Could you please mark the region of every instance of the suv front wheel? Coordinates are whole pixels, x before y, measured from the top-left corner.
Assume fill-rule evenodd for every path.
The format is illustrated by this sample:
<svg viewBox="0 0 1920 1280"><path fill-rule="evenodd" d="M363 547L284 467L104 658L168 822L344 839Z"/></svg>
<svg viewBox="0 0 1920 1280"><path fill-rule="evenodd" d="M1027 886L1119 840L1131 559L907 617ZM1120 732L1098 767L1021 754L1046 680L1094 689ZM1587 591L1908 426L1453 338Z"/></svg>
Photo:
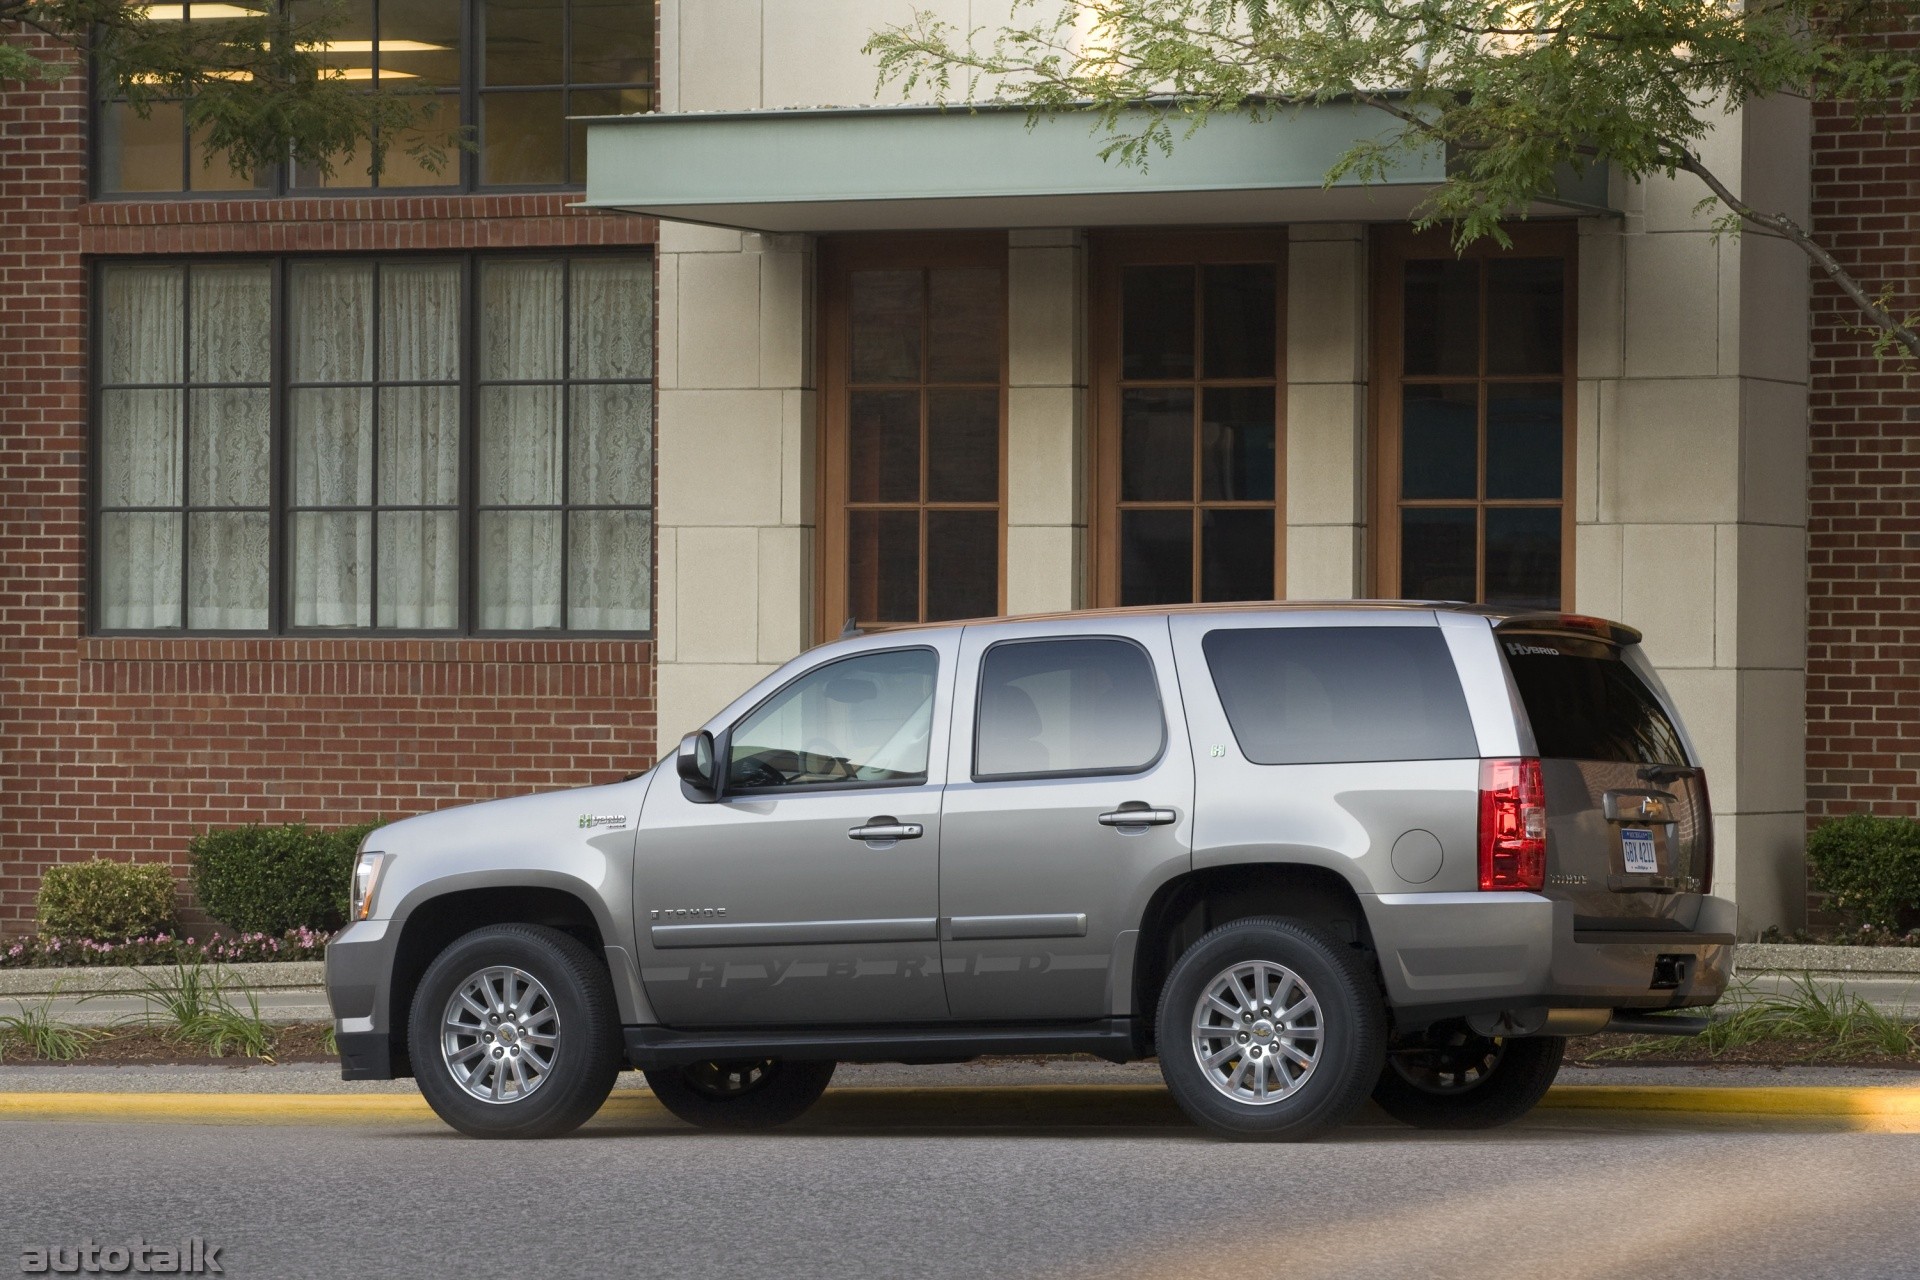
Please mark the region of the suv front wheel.
<svg viewBox="0 0 1920 1280"><path fill-rule="evenodd" d="M1156 1022L1159 1060L1165 1083L1185 1112L1204 1128L1229 1139L1296 1141L1314 1138L1344 1123L1361 1105L1382 1070L1385 1016L1376 985L1355 952L1298 921L1253 917L1225 924L1197 940L1176 963L1163 989Z"/></svg>
<svg viewBox="0 0 1920 1280"><path fill-rule="evenodd" d="M592 1117L606 1100L623 1063L616 1006L607 970L579 940L552 928L505 923L478 929L456 940L431 963L415 992L409 1022L409 1050L421 1092L437 1114L453 1127L474 1137L535 1138L565 1135Z"/></svg>

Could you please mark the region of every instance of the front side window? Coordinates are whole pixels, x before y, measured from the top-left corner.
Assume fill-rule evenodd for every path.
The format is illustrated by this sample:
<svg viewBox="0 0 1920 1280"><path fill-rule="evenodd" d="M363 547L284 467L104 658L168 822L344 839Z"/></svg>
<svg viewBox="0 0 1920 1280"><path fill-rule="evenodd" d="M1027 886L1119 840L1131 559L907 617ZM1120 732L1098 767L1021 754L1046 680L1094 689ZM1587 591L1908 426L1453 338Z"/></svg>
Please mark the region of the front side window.
<svg viewBox="0 0 1920 1280"><path fill-rule="evenodd" d="M925 783L939 658L933 650L916 648L859 655L823 665L795 679L737 724L727 738L728 790L737 792L786 787Z"/></svg>
<svg viewBox="0 0 1920 1280"><path fill-rule="evenodd" d="M1470 715L1445 638L1435 627L1295 627L1214 630L1205 636L1202 647L1217 692L1241 752L1250 762L1266 765L1471 758L1479 754Z"/></svg>
<svg viewBox="0 0 1920 1280"><path fill-rule="evenodd" d="M335 158L332 174L289 165L280 172L240 176L187 125L182 102L155 102L143 118L127 103L110 99L100 102L95 185L101 195L387 189L400 190L581 186L585 179L585 125L568 117L640 113L652 109L655 4L645 0L347 0L321 54L328 73L351 84L405 92L414 110L413 124L387 141L382 169L375 173L367 147ZM149 6L148 15L159 21L212 23L261 11L224 0L191 0L185 4ZM458 146L462 128L472 130L473 149ZM436 171L425 159L434 150L444 157Z"/></svg>
<svg viewBox="0 0 1920 1280"><path fill-rule="evenodd" d="M645 256L564 258L305 259L235 263L106 263L99 272L94 625L104 631L645 632L651 623L652 261Z"/></svg>
<svg viewBox="0 0 1920 1280"><path fill-rule="evenodd" d="M976 779L1117 774L1141 771L1159 758L1166 731L1151 658L1136 644L1112 637L1007 642L991 648L982 659L973 772Z"/></svg>

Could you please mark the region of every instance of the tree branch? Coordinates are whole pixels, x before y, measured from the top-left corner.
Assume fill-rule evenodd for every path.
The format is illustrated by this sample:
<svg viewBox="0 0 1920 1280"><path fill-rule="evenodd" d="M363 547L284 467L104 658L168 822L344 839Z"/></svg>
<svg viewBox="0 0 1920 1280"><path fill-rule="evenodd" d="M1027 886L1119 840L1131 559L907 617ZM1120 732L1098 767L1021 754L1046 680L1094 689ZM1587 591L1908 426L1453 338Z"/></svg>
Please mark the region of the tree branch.
<svg viewBox="0 0 1920 1280"><path fill-rule="evenodd" d="M1763 212L1741 199L1689 149L1673 145L1671 158L1677 167L1698 177L1727 208L1749 223L1779 235L1796 245L1824 271L1893 343L1902 349L1910 359L1920 359L1920 333L1888 311L1879 299L1874 298L1828 250L1814 240L1797 222L1783 214Z"/></svg>

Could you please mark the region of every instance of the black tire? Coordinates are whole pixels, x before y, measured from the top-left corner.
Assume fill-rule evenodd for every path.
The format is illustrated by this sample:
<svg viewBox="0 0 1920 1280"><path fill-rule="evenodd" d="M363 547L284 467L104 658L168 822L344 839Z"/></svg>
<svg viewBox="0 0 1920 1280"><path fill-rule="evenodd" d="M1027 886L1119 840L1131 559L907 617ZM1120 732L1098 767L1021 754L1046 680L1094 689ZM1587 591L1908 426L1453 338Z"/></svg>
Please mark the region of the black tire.
<svg viewBox="0 0 1920 1280"><path fill-rule="evenodd" d="M1448 1130L1494 1129L1517 1120L1533 1108L1553 1084L1564 1056L1566 1037L1539 1036L1516 1039L1488 1039L1458 1025L1432 1031L1421 1044L1391 1050L1373 1093L1374 1100L1392 1117L1416 1128Z"/></svg>
<svg viewBox="0 0 1920 1280"><path fill-rule="evenodd" d="M824 1093L835 1071L835 1061L758 1060L706 1063L691 1066L645 1070L644 1074L653 1093L672 1114L689 1123L704 1128L751 1130L772 1128L790 1122L806 1112Z"/></svg>
<svg viewBox="0 0 1920 1280"><path fill-rule="evenodd" d="M1248 918L1222 925L1197 940L1178 960L1164 985L1157 1016L1159 1058L1164 1081L1183 1110L1201 1127L1230 1140L1305 1141L1344 1124L1363 1103L1382 1067L1386 1019L1376 980L1358 952L1327 937L1303 922L1274 918ZM1195 1050L1194 1024L1203 992L1236 965L1263 961L1292 971L1317 1000L1319 1047L1310 1069L1278 1101L1239 1101L1217 1086ZM1230 1070L1239 1062L1237 1058L1223 1065Z"/></svg>
<svg viewBox="0 0 1920 1280"><path fill-rule="evenodd" d="M480 1138L545 1138L568 1134L593 1116L606 1100L624 1063L617 1008L608 972L602 962L579 940L552 928L522 924L502 924L477 929L452 942L429 966L415 992L409 1022L410 1056L422 1094L442 1120L463 1133ZM518 1099L494 1102L475 1097L461 1084L441 1045L442 1020L457 991L484 970L505 967L528 973L545 988L559 1023L550 1066L538 1083Z"/></svg>

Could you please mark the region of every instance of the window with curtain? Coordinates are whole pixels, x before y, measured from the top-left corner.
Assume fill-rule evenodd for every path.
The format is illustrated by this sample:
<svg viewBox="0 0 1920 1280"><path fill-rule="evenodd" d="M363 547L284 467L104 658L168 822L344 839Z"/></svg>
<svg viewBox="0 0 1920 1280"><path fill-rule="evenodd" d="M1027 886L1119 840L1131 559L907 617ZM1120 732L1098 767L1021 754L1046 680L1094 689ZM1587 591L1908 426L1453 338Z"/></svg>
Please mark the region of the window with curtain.
<svg viewBox="0 0 1920 1280"><path fill-rule="evenodd" d="M645 632L651 624L653 351L652 260L644 255L527 258L315 259L236 263L105 263L99 273L95 626L106 631Z"/></svg>
<svg viewBox="0 0 1920 1280"><path fill-rule="evenodd" d="M585 126L573 117L640 113L652 109L655 37L654 0L346 0L322 52L328 74L348 82L409 93L416 108L413 125L390 140L381 172L374 174L366 147L335 158L333 173L289 165L274 173L239 175L187 125L182 102L155 102L143 116L122 100L104 99L99 105L94 185L100 195L389 189L400 190L580 186L585 181ZM215 23L261 12L268 1L188 0L146 8L155 21ZM440 150L446 160L436 172L422 161L422 144ZM457 146L462 128L471 129L472 149Z"/></svg>

